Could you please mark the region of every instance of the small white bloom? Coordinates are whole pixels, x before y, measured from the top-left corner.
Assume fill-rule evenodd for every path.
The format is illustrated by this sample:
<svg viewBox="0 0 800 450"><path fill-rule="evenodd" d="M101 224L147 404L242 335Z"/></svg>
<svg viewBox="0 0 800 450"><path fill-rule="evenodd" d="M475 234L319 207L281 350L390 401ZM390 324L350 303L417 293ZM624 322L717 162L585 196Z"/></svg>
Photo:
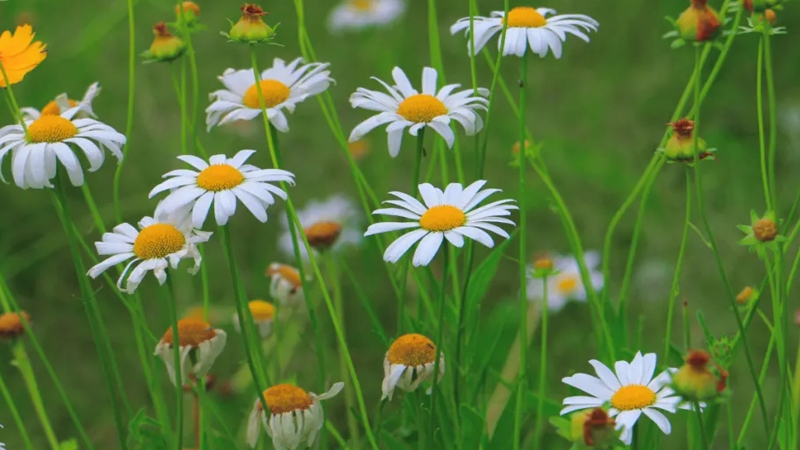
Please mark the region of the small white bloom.
<svg viewBox="0 0 800 450"><path fill-rule="evenodd" d="M464 237L475 240L488 247L493 247L494 243L487 230L508 239L508 233L495 224L516 225L511 220L504 218L517 208L510 199L497 201L478 207L481 202L491 195L502 190L492 189L481 190L487 181L479 180L464 188L460 183L452 183L443 191L427 183L418 186L425 205L407 194L399 192L391 192L397 199L384 201L396 207L376 210L372 213L411 219L407 222L384 222L371 225L364 236L388 232L413 229L396 240L388 246L384 254L384 261L396 263L415 243L419 242L413 258L413 266L424 266L429 264L438 251L444 239L459 248L464 246Z"/></svg>
<svg viewBox="0 0 800 450"><path fill-rule="evenodd" d="M369 27L386 25L398 19L403 13L405 9L405 4L403 0L344 0L332 10L329 20L329 27L333 32L337 32L349 30L358 30Z"/></svg>
<svg viewBox="0 0 800 450"><path fill-rule="evenodd" d="M276 311L275 307L272 303L262 300L251 300L248 305L254 324L258 327L259 335L263 338L267 338L271 334ZM235 327L238 332L242 332L238 314L234 312L233 321Z"/></svg>
<svg viewBox="0 0 800 450"><path fill-rule="evenodd" d="M446 85L437 91L437 71L429 67L424 68L422 74L422 94L414 89L406 75L398 66L391 71L396 86L390 86L381 80L374 77L387 90L388 94L361 88L351 95L350 102L353 108L362 108L380 113L362 122L353 129L349 138L350 142L358 141L375 128L387 124L388 141L390 154L393 158L400 152L403 132L407 127L411 135L416 136L423 127L430 127L445 139L448 147L452 147L455 141L455 135L450 126L451 119L460 123L464 128L467 135L473 135L482 129L483 121L477 112L480 108L487 111L489 90L478 88L479 97L470 89L451 94L461 85L455 84Z"/></svg>
<svg viewBox="0 0 800 450"><path fill-rule="evenodd" d="M195 318L186 318L178 321L178 332L180 359L180 373L183 385L186 381L188 374L192 374L197 378L201 378L207 374L216 359L221 353L225 346L226 340L226 334L223 330L212 328L210 324L201 319ZM155 349L155 355L160 357L164 362L168 372L170 380L175 384L175 363L173 346L174 338L173 329L171 326L164 334Z"/></svg>
<svg viewBox="0 0 800 450"><path fill-rule="evenodd" d="M0 128L0 168L4 158L10 151L12 155L11 169L15 184L22 189L30 188L39 189L46 187L53 188L51 180L56 177L58 160L65 169L73 186L81 186L85 180L80 161L74 150L81 149L90 164L89 171L93 172L99 169L105 161L104 146L121 162L123 155L120 147L125 144L127 138L109 126L96 120L87 118L75 119L76 114L82 110L80 105L59 114L46 114L33 121L25 120L28 136L20 123ZM6 181L0 169L0 180Z"/></svg>
<svg viewBox="0 0 800 450"><path fill-rule="evenodd" d="M508 16L503 56L509 55L524 56L528 47L533 52L544 58L550 50L556 58L560 58L562 54L562 44L566 39L567 35L571 34L589 43L589 38L586 33L597 30L599 23L587 15L574 14L546 16L557 13L554 9L545 8L517 7L510 10ZM474 25L474 46L475 53L479 52L489 40L503 29L505 20L505 11L492 11L490 17L474 16L472 21ZM451 28L452 35L465 29L465 34L469 34L470 28L470 17L459 19ZM468 42L468 52L471 51L472 42ZM498 40L498 50L502 42L502 36Z"/></svg>
<svg viewBox="0 0 800 450"><path fill-rule="evenodd" d="M564 415L575 411L599 407L610 403L609 415L615 418L617 429L622 429L621 440L629 446L632 441L633 427L642 414L652 419L664 434L671 434L671 424L665 415L657 409L673 413L680 409L692 409L691 405L681 404L682 400L668 385L672 379L670 373L678 370L673 368L666 370L653 379L657 358L655 353L644 354L637 353L632 362L620 361L615 363L615 373L602 363L596 360L588 361L594 368L598 377L581 373L561 379L566 384L586 392L590 396L578 396L568 397L563 400L564 407L559 414Z"/></svg>
<svg viewBox="0 0 800 450"><path fill-rule="evenodd" d="M356 206L349 198L336 194L324 201L313 201L308 203L306 207L297 211L297 215L310 246L318 251L335 251L350 245L357 245L363 240L363 231L359 228L360 220ZM294 252L292 237L289 231L288 219L283 216L283 231L279 238L279 246L284 253L293 258ZM299 235L297 236L300 252L304 260L308 260L308 254Z"/></svg>
<svg viewBox="0 0 800 450"><path fill-rule="evenodd" d="M41 111L31 107L25 107L19 109L22 114L25 121L35 120L44 115L60 115L72 108L76 107L80 107L80 111L76 114L76 118L96 117L92 108L92 103L94 99L100 92L99 83L95 82L87 88L83 98L80 102L70 99L66 93L60 94L52 101L43 107Z"/></svg>
<svg viewBox="0 0 800 450"><path fill-rule="evenodd" d="M382 400L387 398L391 401L395 388L410 392L415 391L427 378L432 378L435 370L435 364L437 349L431 340L421 334L405 334L394 341L385 355L384 364L384 376L382 384ZM439 380L445 371L445 361L444 354L440 352L439 361Z"/></svg>
<svg viewBox="0 0 800 450"><path fill-rule="evenodd" d="M548 298L548 307L550 311L556 312L562 309L569 300L587 301L587 292L583 284L578 263L574 257L568 256L558 256L553 258L553 266L555 274L547 278L548 286L547 294ZM600 256L597 252L589 251L584 254L585 263L589 271L593 290L598 291L602 289L604 284L602 273L596 270L600 262ZM529 275L527 287L527 296L529 300L539 302L543 299L543 278L534 278L530 276L533 266L528 266Z"/></svg>
<svg viewBox="0 0 800 450"><path fill-rule="evenodd" d="M281 305L292 305L303 304L305 300L301 277L299 270L294 267L285 264L275 263L271 263L267 269L266 274L271 279L270 294L273 298L279 300Z"/></svg>
<svg viewBox="0 0 800 450"><path fill-rule="evenodd" d="M339 393L345 385L341 381L334 384L328 392L320 395L309 393L298 387L290 384L282 384L270 387L262 393L267 405L268 414L262 406L260 399L256 399L248 422L247 437L249 445L254 448L257 443L259 435L259 421L272 439L275 450L292 450L313 446L319 431L324 423L324 413L319 401L331 398Z"/></svg>
<svg viewBox="0 0 800 450"><path fill-rule="evenodd" d="M282 59L275 58L272 67L263 71L260 77L260 85L268 118L274 127L283 132L289 131L287 119L283 110L293 113L297 104L314 95L324 92L333 81L327 68L329 64L317 63L303 64L303 58L298 58L287 65ZM208 130L215 126L238 120L251 120L260 115L262 111L256 79L251 69L234 70L229 68L218 78L225 85L226 89L218 90L210 94L211 105L206 109L207 117L206 121Z"/></svg>
<svg viewBox="0 0 800 450"><path fill-rule="evenodd" d="M94 243L99 255L113 255L88 270L88 275L95 279L109 268L132 259L124 269L117 282L117 287L124 292L133 293L141 282L148 271L152 271L161 285L166 281L168 267L177 268L181 259L191 258L195 261L190 273L194 274L199 270L202 258L197 248L198 243L207 242L212 233L193 229L190 222L183 220L176 220L176 216L169 216L158 211L155 218L145 217L139 223L139 230L127 223L116 226L111 233L104 233L101 242ZM127 279L127 284L123 290L122 283Z"/></svg>
<svg viewBox="0 0 800 450"><path fill-rule="evenodd" d="M149 194L150 198L164 191L171 191L160 206L166 213L191 214L191 220L197 229L202 227L213 204L216 223L221 226L227 224L229 217L236 213L237 199L262 223L268 221L267 208L275 202L275 195L286 201L287 195L282 189L269 183L282 182L294 183L294 175L288 171L277 169L261 169L244 163L256 150L241 150L231 159L222 154L211 156L208 163L200 158L190 155L182 155L177 158L199 171L182 169L169 172L162 177L169 179L154 187Z"/></svg>

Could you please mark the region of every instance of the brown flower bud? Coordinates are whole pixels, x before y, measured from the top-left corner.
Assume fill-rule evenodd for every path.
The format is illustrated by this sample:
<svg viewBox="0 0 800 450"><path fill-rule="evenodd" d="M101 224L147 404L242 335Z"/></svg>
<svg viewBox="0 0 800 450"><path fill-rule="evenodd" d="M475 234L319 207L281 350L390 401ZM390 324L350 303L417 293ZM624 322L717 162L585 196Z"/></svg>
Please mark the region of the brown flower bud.
<svg viewBox="0 0 800 450"><path fill-rule="evenodd" d="M752 298L754 293L754 289L750 286L745 286L742 290L737 296L736 299L737 303L741 304L745 304Z"/></svg>
<svg viewBox="0 0 800 450"><path fill-rule="evenodd" d="M22 321L22 318L30 327L30 316L24 310L19 313L11 312L0 314L0 339L12 339L21 336L25 330L25 326Z"/></svg>
<svg viewBox="0 0 800 450"><path fill-rule="evenodd" d="M777 226L774 221L766 218L762 218L755 222L753 226L753 232L755 236L759 241L764 242L771 242L777 237L778 233Z"/></svg>

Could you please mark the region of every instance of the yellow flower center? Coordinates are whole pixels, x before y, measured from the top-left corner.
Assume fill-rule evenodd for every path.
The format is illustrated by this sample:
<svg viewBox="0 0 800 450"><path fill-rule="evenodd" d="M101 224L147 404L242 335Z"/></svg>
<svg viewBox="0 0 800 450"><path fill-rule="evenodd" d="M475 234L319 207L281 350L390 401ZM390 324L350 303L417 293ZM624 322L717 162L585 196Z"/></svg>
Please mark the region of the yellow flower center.
<svg viewBox="0 0 800 450"><path fill-rule="evenodd" d="M466 220L465 214L460 209L450 205L438 205L427 210L420 219L420 226L424 229L429 231L440 232L448 231L459 227L465 224Z"/></svg>
<svg viewBox="0 0 800 450"><path fill-rule="evenodd" d="M293 267L284 264L274 263L268 267L266 274L271 277L275 276L290 283L294 288L298 288L302 287L302 281L299 274L299 271Z"/></svg>
<svg viewBox="0 0 800 450"><path fill-rule="evenodd" d="M656 394L649 387L642 385L628 385L622 387L612 396L611 401L612 405L617 409L621 411L626 411L645 408L656 403Z"/></svg>
<svg viewBox="0 0 800 450"><path fill-rule="evenodd" d="M264 391L263 395L269 409L272 414L280 414L292 412L298 410L306 410L312 405L313 401L306 391L296 386L288 384L281 384L271 387ZM260 402L258 408L262 410Z"/></svg>
<svg viewBox="0 0 800 450"><path fill-rule="evenodd" d="M45 142L49 143L60 142L64 140L75 136L78 132L77 127L69 120L64 118L59 115L43 115L28 126L28 133L30 142L37 143L41 143Z"/></svg>
<svg viewBox="0 0 800 450"><path fill-rule="evenodd" d="M260 81L261 90L266 108L272 108L282 103L288 99L290 94L290 89L283 82L271 79ZM243 98L243 104L249 108L260 109L258 85L254 83L246 92Z"/></svg>
<svg viewBox="0 0 800 450"><path fill-rule="evenodd" d="M25 312L21 310L21 314L11 312L0 314L0 338L7 339L19 336L24 333L24 326L22 322L23 318L30 326L30 316Z"/></svg>
<svg viewBox="0 0 800 450"><path fill-rule="evenodd" d="M59 105L53 100L43 107L41 111L40 115L60 115L61 113ZM78 102L74 100L70 99L68 101L70 108L78 106Z"/></svg>
<svg viewBox="0 0 800 450"><path fill-rule="evenodd" d="M543 15L538 12L535 8L529 7L517 7L510 10L507 17L505 20L508 27L531 28L541 27L546 25L547 21Z"/></svg>
<svg viewBox="0 0 800 450"><path fill-rule="evenodd" d="M253 317L254 321L259 322L263 322L272 320L275 314L275 308L273 304L269 302L262 300L254 300L249 302L249 308Z"/></svg>
<svg viewBox="0 0 800 450"><path fill-rule="evenodd" d="M399 364L411 367L434 363L436 355L436 348L432 341L423 335L417 334L406 334L398 338L393 342L388 351L386 357L390 364Z"/></svg>
<svg viewBox="0 0 800 450"><path fill-rule="evenodd" d="M362 12L369 11L373 9L373 0L351 0L350 4L357 10Z"/></svg>
<svg viewBox="0 0 800 450"><path fill-rule="evenodd" d="M141 259L148 259L163 258L181 250L185 244L185 236L173 225L161 223L157 223L146 227L140 231L134 242L133 251L136 256Z"/></svg>
<svg viewBox="0 0 800 450"><path fill-rule="evenodd" d="M202 171L197 178L197 185L205 190L217 192L231 189L243 183L245 179L244 175L237 169L227 164L211 165Z"/></svg>
<svg viewBox="0 0 800 450"><path fill-rule="evenodd" d="M575 291L579 284L578 276L572 275L561 277L556 284L558 291L562 294L569 294Z"/></svg>
<svg viewBox="0 0 800 450"><path fill-rule="evenodd" d="M397 114L412 122L419 123L427 123L431 121L436 117L446 115L448 111L444 104L437 98L428 94L415 94L405 99L398 107Z"/></svg>
<svg viewBox="0 0 800 450"><path fill-rule="evenodd" d="M188 346L197 347L202 343L215 337L216 333L210 324L201 319L195 318L185 318L178 321L178 330L179 346L182 347ZM161 342L171 346L173 342L173 329L171 326L162 337Z"/></svg>
<svg viewBox="0 0 800 450"><path fill-rule="evenodd" d="M337 240L340 235L343 226L337 222L331 221L322 221L305 228L304 231L311 246L318 250L325 250L331 247Z"/></svg>

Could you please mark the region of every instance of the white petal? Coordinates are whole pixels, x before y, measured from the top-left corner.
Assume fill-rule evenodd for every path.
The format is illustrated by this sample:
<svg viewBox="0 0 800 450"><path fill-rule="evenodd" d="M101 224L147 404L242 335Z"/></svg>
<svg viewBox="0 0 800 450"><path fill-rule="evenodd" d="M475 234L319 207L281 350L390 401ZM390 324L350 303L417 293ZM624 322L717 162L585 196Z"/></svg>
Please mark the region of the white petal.
<svg viewBox="0 0 800 450"><path fill-rule="evenodd" d="M442 232L432 232L423 238L418 245L413 258L413 264L415 267L426 266L430 263L438 251L442 243L444 236Z"/></svg>

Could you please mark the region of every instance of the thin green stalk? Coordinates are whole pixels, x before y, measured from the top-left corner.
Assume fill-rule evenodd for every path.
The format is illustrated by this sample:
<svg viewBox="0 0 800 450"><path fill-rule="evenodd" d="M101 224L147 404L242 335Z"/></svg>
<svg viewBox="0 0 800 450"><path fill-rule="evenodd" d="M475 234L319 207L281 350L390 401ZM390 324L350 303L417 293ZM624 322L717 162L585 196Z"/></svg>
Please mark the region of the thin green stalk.
<svg viewBox="0 0 800 450"><path fill-rule="evenodd" d="M0 62L0 73L2 73L3 79L5 83L6 90L8 98L11 102L12 112L11 110L12 115L19 123L23 129L26 139L28 136L28 132L27 125L21 113L19 105L16 99L8 77L2 62Z"/></svg>
<svg viewBox="0 0 800 450"><path fill-rule="evenodd" d="M735 438L733 418L732 397L728 397L727 401L725 402L727 411L727 420L728 436L729 446L730 450L737 450Z"/></svg>
<svg viewBox="0 0 800 450"><path fill-rule="evenodd" d="M409 268L411 261L407 260L402 263L400 279L400 294L398 298L397 325L397 332L398 336L404 332L405 328L405 295L407 287L407 279ZM422 156L424 149L424 140L425 126L418 131L414 168L412 178L411 194L414 198L418 198L419 181Z"/></svg>
<svg viewBox="0 0 800 450"><path fill-rule="evenodd" d="M112 189L115 215L117 222L122 222L122 213L120 205L119 189L121 179L122 163L127 155L130 147L130 142L132 135L135 95L135 76L136 56L134 4L134 0L127 0L128 26L128 92L127 109L126 130L125 134L126 138L126 142L122 150L123 154L123 158L117 166L114 176Z"/></svg>
<svg viewBox="0 0 800 450"><path fill-rule="evenodd" d="M183 421L184 413L183 390L183 378L180 355L181 351L176 300L174 294L171 278L167 277L166 289L168 294L168 299L167 303L172 331L172 341L174 372L174 378L173 380L176 392L176 413L175 450L183 450Z"/></svg>
<svg viewBox="0 0 800 450"><path fill-rule="evenodd" d="M675 303L679 292L678 285L680 280L681 272L691 220L691 203L692 195L690 171L687 166L686 173L686 207L685 220L675 270L671 284L666 329L665 344L664 353L662 357L662 361L667 362L669 357L671 342L671 337Z"/></svg>
<svg viewBox="0 0 800 450"><path fill-rule="evenodd" d="M770 193L768 170L767 151L765 137L765 130L763 104L763 71L764 49L764 39L763 36L759 43L757 62L757 93L756 97L757 109L757 118L759 134L759 140L761 171L762 181L767 210L773 210L772 197Z"/></svg>
<svg viewBox="0 0 800 450"><path fill-rule="evenodd" d="M543 290L542 300L541 331L541 339L539 373L539 380L537 410L535 431L534 436L534 450L538 450L541 444L543 432L544 418L544 407L546 392L547 354L548 320L549 311L548 296L548 277L545 275L542 280Z"/></svg>
<svg viewBox="0 0 800 450"><path fill-rule="evenodd" d="M756 395L754 394L746 414L744 421L740 427L740 432L736 442L736 449L742 448L751 420L756 408L758 399ZM770 338L765 355L758 381L761 385L765 382L769 367L772 354L775 344L775 334L770 332Z"/></svg>
<svg viewBox="0 0 800 450"><path fill-rule="evenodd" d="M780 212L778 202L775 169L777 142L777 117L776 98L773 69L770 28L768 21L764 21L764 36L763 40L764 54L764 59L767 87L769 118L769 144L768 148L769 168L769 192L772 199L772 207L779 218Z"/></svg>
<svg viewBox="0 0 800 450"><path fill-rule="evenodd" d="M0 393L2 395L6 405L7 405L15 424L15 428L18 432L27 450L33 450L33 446L28 435L25 425L21 418L12 398L4 381L1 372L0 375Z"/></svg>
<svg viewBox="0 0 800 450"><path fill-rule="evenodd" d="M22 340L16 340L11 347L14 359L13 363L19 370L29 395L37 416L44 431L45 436L50 446L54 450L59 450L60 446L59 441L56 437L46 411L31 363L26 352Z"/></svg>
<svg viewBox="0 0 800 450"><path fill-rule="evenodd" d="M699 402L694 402L694 409L696 413L697 421L700 434L700 438L702 445L702 450L709 450L709 442L708 437L706 433L705 426L700 405Z"/></svg>
<svg viewBox="0 0 800 450"><path fill-rule="evenodd" d="M186 13L182 6L183 0L176 1L180 25L183 32L183 39L187 46L187 57L188 55L192 87L192 109L191 120L188 127L189 136L194 137L196 133L196 125L198 113L199 101L199 79L196 58L196 53L194 49L191 30L187 20ZM203 157L207 157L206 151L202 146L198 146L198 151Z"/></svg>
<svg viewBox="0 0 800 450"><path fill-rule="evenodd" d="M444 312L446 308L446 299L447 279L449 272L449 256L450 250L449 245L445 240L442 247L443 260L442 279L439 292L439 312L437 324L437 333L435 345L436 347L436 354L434 364L434 370L432 383L430 417L432 422L436 422L436 400L438 396L437 386L439 381L440 361L442 352L444 337L445 319ZM430 436L431 448L436 448L435 435L436 437L436 426L434 425L431 431Z"/></svg>
<svg viewBox="0 0 800 450"><path fill-rule="evenodd" d="M188 149L189 142L188 131L189 123L188 125L187 102L187 89L186 85L187 81L186 72L186 59L181 58L180 71L181 69L180 80L180 103L179 101L181 117L181 144L182 154L187 154L189 150Z"/></svg>

